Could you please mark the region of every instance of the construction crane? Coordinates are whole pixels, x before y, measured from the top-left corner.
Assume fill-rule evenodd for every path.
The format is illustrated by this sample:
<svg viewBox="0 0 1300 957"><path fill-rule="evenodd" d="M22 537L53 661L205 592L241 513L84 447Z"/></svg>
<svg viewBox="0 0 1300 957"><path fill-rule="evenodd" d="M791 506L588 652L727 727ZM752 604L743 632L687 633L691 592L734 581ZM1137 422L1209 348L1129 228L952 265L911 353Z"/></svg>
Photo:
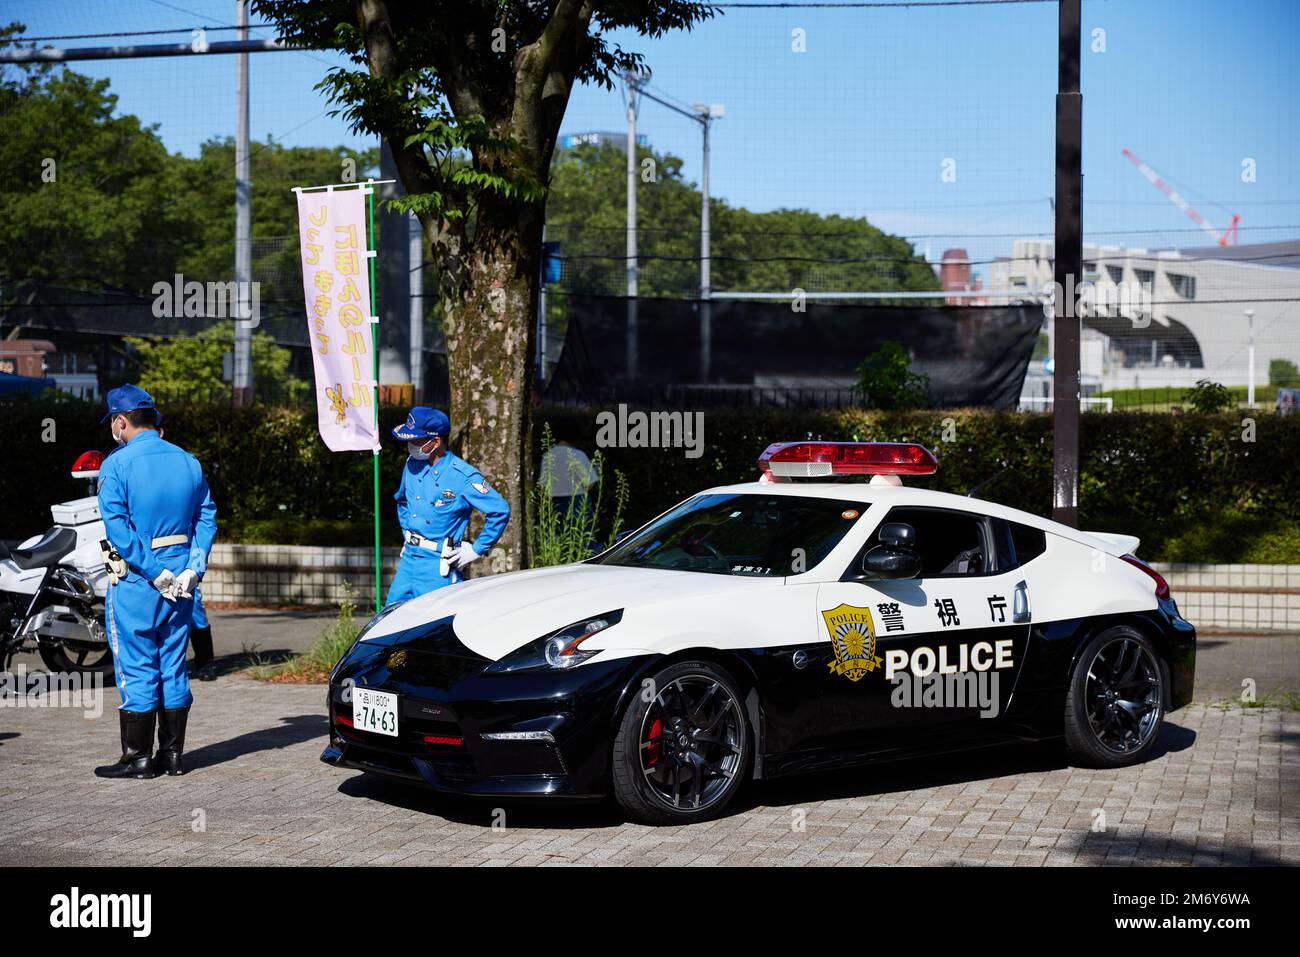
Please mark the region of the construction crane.
<svg viewBox="0 0 1300 957"><path fill-rule="evenodd" d="M1221 235L1196 211L1184 197L1175 190L1161 177L1159 173L1137 157L1131 150L1124 148L1123 153L1145 178L1158 189L1204 231L1216 241L1217 245L1224 247L1237 244L1240 215L1234 213L1229 226Z"/></svg>

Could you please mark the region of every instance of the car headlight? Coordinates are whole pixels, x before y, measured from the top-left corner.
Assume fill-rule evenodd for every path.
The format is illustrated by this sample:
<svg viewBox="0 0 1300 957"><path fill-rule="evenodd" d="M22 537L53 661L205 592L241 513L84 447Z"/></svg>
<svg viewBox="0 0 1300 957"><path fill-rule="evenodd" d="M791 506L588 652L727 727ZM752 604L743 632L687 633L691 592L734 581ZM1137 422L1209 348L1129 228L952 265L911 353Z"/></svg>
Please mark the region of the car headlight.
<svg viewBox="0 0 1300 957"><path fill-rule="evenodd" d="M371 618L344 652L331 670L330 679L331 683L335 680L335 676L340 666L349 656L358 643L386 617L401 606L405 602L395 602L383 607L375 616Z"/></svg>
<svg viewBox="0 0 1300 957"><path fill-rule="evenodd" d="M582 649L582 643L619 622L624 610L620 609L585 619L524 645L485 668L485 673L496 674L542 669L557 670L569 669L598 653L598 649Z"/></svg>

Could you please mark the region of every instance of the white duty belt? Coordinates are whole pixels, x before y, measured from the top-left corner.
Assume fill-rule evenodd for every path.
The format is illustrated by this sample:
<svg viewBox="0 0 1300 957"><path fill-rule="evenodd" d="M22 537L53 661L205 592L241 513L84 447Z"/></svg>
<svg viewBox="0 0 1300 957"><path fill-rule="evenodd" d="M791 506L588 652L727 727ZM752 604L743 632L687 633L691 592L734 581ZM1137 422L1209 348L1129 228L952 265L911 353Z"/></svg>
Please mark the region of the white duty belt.
<svg viewBox="0 0 1300 957"><path fill-rule="evenodd" d="M153 538L151 542L151 547L155 549L173 545L183 545L188 544L189 540L187 536L183 534L173 535Z"/></svg>
<svg viewBox="0 0 1300 957"><path fill-rule="evenodd" d="M442 551L444 539L440 539L432 540L419 535L413 532L408 532L405 540L407 544L434 551Z"/></svg>

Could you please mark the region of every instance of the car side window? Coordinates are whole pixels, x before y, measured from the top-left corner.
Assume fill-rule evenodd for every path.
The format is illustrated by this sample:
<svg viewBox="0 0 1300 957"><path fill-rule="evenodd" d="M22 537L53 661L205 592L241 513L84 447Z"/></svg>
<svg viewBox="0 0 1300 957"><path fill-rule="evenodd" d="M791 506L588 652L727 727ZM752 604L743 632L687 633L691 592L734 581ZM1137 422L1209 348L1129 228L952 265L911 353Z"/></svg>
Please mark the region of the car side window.
<svg viewBox="0 0 1300 957"><path fill-rule="evenodd" d="M916 532L916 548L921 557L921 577L928 578L980 574L994 570L989 548L987 526L983 516L951 510L914 507L898 507L890 510L881 523L901 522L912 526Z"/></svg>
<svg viewBox="0 0 1300 957"><path fill-rule="evenodd" d="M1044 531L1020 523L1008 522L1015 551L1016 565L1024 565L1045 552L1046 548L1046 535Z"/></svg>

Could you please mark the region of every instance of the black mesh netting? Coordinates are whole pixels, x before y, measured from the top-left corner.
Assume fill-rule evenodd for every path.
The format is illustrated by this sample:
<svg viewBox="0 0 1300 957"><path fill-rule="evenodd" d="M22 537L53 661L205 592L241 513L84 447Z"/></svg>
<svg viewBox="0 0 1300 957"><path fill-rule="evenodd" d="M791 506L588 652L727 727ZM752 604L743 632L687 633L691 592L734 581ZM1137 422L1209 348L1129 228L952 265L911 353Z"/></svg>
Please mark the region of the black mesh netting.
<svg viewBox="0 0 1300 957"><path fill-rule="evenodd" d="M806 312L793 312L789 303L713 301L706 350L700 301L644 298L636 306L635 359L630 352L627 301L620 297L568 295L568 323L562 353L546 387L546 400L568 402L706 400L710 396L743 396L785 404L842 404L831 397L850 398L858 364L888 340L900 342L912 356L912 370L928 377L931 403L941 407L1015 408L1043 318L1040 307L892 306L808 305Z"/></svg>

